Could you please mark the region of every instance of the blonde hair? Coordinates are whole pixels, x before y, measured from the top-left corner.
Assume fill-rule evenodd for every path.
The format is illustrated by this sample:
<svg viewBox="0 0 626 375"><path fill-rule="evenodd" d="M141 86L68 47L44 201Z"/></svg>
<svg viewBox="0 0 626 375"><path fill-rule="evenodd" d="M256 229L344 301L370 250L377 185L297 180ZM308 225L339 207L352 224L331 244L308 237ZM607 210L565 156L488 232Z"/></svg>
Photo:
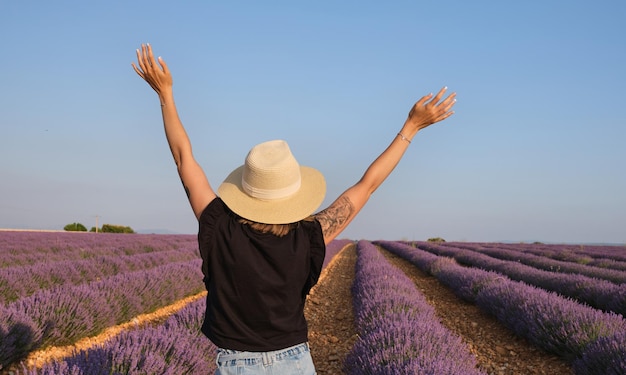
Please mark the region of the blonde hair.
<svg viewBox="0 0 626 375"><path fill-rule="evenodd" d="M242 224L249 225L253 229L259 232L264 233L270 233L278 237L282 237L288 234L290 230L298 226L298 222L283 224L268 224L251 221L243 218L239 218L238 222ZM301 220L304 221L313 221L315 217L311 215Z"/></svg>

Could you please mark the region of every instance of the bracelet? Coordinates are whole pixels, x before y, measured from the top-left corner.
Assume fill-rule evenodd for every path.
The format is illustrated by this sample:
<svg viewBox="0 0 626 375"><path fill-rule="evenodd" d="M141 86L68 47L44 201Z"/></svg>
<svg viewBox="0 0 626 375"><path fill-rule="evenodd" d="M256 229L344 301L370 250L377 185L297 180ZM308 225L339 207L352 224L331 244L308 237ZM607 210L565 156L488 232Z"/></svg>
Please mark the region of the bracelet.
<svg viewBox="0 0 626 375"><path fill-rule="evenodd" d="M407 141L410 145L411 141L411 140L406 137L401 133L396 134L401 137L402 140Z"/></svg>

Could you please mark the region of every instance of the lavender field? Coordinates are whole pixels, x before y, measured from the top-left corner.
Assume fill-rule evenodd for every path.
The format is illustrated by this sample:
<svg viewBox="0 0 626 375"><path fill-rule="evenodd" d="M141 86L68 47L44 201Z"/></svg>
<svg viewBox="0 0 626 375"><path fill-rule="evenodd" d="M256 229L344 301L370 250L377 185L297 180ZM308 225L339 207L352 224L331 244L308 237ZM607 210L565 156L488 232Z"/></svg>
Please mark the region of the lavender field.
<svg viewBox="0 0 626 375"><path fill-rule="evenodd" d="M626 322L622 308L626 302L626 283L610 280L619 275L625 247L590 247L588 252L578 247L558 245L517 245L466 243L447 243L376 241L377 245L407 260L451 289L459 298L477 305L483 310L490 314L516 334L545 351L559 356L571 364L574 374L626 374ZM598 294L595 300L603 302L600 307L591 305L586 301L591 300L589 289ZM523 263L527 258L523 254L533 253L536 268ZM593 265L588 264L590 258L602 261ZM557 261L559 253L570 261ZM596 277L585 276L591 274Z"/></svg>
<svg viewBox="0 0 626 375"><path fill-rule="evenodd" d="M357 244L357 260L352 291L356 331L359 338L345 361L344 370L348 374L483 374L462 339L443 327L419 290L403 273L385 260L381 253L387 251L402 257L452 290L459 298L474 304L495 317L515 334L526 339L542 350L559 356L570 363L575 374L626 374L626 247L487 243L443 243L360 240ZM130 321L137 315L153 311L204 290L195 235L159 235L74 233L0 232L0 371L11 367L14 374L178 374L211 373L214 368L214 349L200 332L205 299L200 297L158 324L126 330L105 343L35 367L26 367L24 360L32 353L49 347L69 345L83 338L94 336L111 326ZM324 266L346 245L353 241L337 240L329 244Z"/></svg>
<svg viewBox="0 0 626 375"><path fill-rule="evenodd" d="M70 345L83 338L93 336L112 326L130 321L137 315L148 313L187 297L204 291L196 235L163 235L72 233L56 232L0 232L0 372L10 367L14 368L33 352L55 346ZM102 345L47 364L40 368L28 368L24 365L18 366L24 374L134 374L159 373L184 374L203 373L214 366L212 345L199 331L204 310L204 298L190 304L159 325L126 331ZM324 265L346 244L351 241L343 240L329 244Z"/></svg>

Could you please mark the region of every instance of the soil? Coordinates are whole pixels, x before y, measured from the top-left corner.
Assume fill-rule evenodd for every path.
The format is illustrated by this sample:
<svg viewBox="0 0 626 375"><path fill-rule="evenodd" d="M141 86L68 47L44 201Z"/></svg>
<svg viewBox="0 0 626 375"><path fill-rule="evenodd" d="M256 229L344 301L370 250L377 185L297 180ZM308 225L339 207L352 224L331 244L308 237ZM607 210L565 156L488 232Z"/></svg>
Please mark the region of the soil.
<svg viewBox="0 0 626 375"><path fill-rule="evenodd" d="M417 287L435 309L442 324L462 337L476 357L480 368L490 375L569 375L573 374L570 366L558 357L541 351L524 340L515 336L492 317L486 314L474 305L461 300L433 277L424 273L408 262L384 250L387 259L406 273L415 283ZM305 307L305 314L309 324L309 341L314 362L319 375L342 374L342 364L357 338L354 324L350 289L354 279L354 270L356 259L356 245L349 245L336 255L323 272L318 283L311 291ZM139 316L132 321L109 329L99 336L84 339L72 346L52 348L32 353L25 362L30 366L40 365L45 361L65 356L77 349L84 349L105 341L124 329L162 321L168 316L204 294L200 293L152 313Z"/></svg>

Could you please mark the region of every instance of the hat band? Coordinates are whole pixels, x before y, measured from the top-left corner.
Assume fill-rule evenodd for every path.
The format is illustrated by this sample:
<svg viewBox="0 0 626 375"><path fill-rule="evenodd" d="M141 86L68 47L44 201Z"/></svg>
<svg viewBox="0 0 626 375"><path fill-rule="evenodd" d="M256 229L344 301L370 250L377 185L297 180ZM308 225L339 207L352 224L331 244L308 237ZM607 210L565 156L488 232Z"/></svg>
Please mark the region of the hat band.
<svg viewBox="0 0 626 375"><path fill-rule="evenodd" d="M278 189L267 189L257 188L248 184L242 177L242 187L245 192L252 197L263 200L274 200L286 198L292 195L297 192L300 188L302 180L298 179L293 183L285 187Z"/></svg>

